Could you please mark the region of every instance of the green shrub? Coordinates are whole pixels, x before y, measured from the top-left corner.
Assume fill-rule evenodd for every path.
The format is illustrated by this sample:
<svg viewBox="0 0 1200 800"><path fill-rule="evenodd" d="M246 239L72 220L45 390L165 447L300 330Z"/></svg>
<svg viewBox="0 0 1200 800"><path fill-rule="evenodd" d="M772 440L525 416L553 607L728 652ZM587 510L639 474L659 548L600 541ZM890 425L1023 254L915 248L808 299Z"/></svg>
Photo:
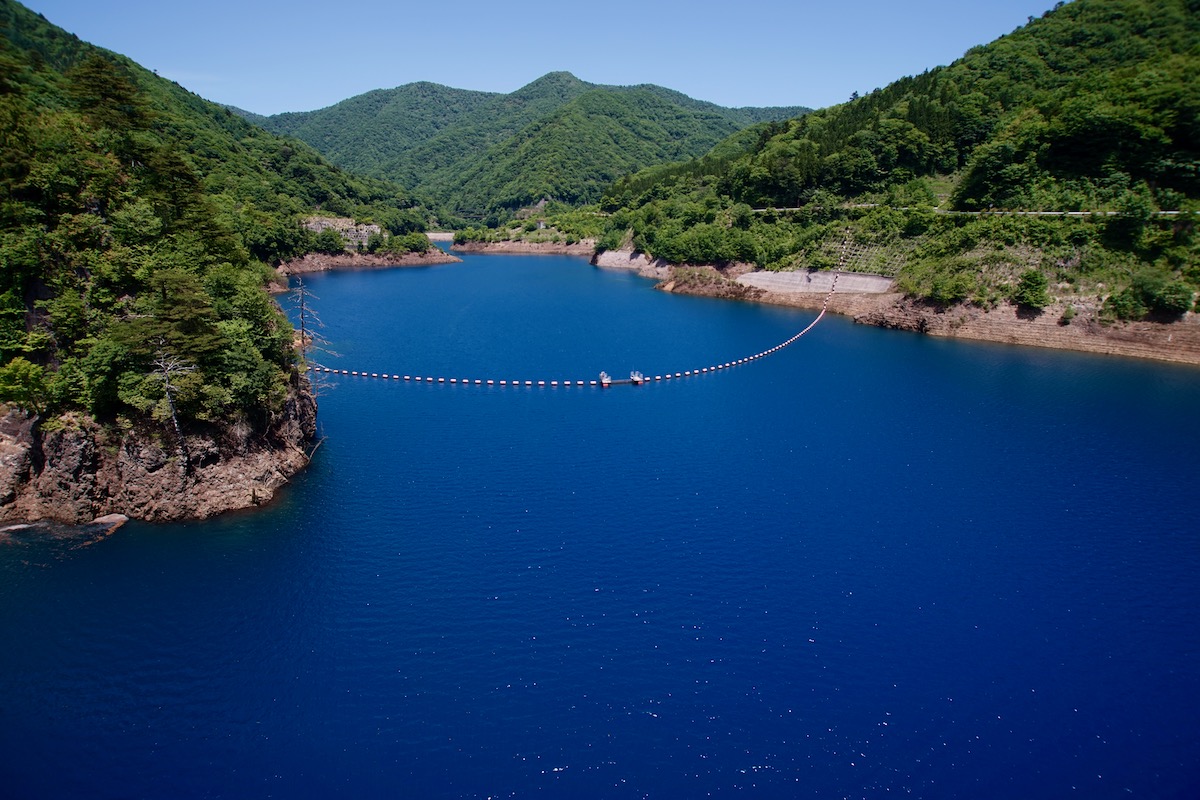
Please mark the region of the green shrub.
<svg viewBox="0 0 1200 800"><path fill-rule="evenodd" d="M1144 318L1148 312L1148 308L1143 301L1140 293L1132 286L1112 295L1105 301L1104 308L1105 313L1120 320L1136 320Z"/></svg>
<svg viewBox="0 0 1200 800"><path fill-rule="evenodd" d="M1050 304L1050 298L1048 292L1048 280L1045 275L1035 269L1030 269L1022 273L1013 296L1014 301L1019 305L1027 308L1040 310Z"/></svg>

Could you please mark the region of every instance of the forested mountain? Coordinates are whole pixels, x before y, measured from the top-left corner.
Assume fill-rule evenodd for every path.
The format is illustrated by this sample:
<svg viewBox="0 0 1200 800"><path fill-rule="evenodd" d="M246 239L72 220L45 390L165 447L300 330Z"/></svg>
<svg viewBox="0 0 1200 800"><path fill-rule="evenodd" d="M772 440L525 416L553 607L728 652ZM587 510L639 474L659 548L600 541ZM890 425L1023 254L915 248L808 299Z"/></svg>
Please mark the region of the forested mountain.
<svg viewBox="0 0 1200 800"><path fill-rule="evenodd" d="M768 128L753 142L742 136L700 160L650 169L619 181L605 194L604 207L614 213L603 245L611 247L631 236L636 246L674 261L708 262L745 259L770 268L834 265L847 230L858 249L877 255L876 264L902 264L898 282L910 292L946 303L967 299L986 306L1019 292L1019 274L1043 289L1024 298L1034 305L1048 303L1047 284L1066 295L1099 292L1107 295L1106 310L1118 317L1179 314L1192 304L1192 290L1200 285L1200 260L1192 217L1157 218L1156 211L1194 211L1200 198L1200 25L1200 0L1077 0L1054 9L994 43L972 49L952 65L900 80L859 99ZM934 213L938 211L1019 210L1122 212L1097 221L1053 217L987 217Z"/></svg>
<svg viewBox="0 0 1200 800"><path fill-rule="evenodd" d="M353 97L328 108L315 111L278 114L270 117L252 116L251 120L271 131L306 141L343 168L365 175L390 176L407 186L416 186L429 166L437 166L447 161L436 157L436 152L447 149L452 160L458 153L450 149L457 141L453 135L439 147L427 149L419 156L408 154L412 149L439 137L446 130L475 125L481 107L490 107L499 95L458 89L421 81L390 90L377 90ZM463 144L464 151L471 145Z"/></svg>
<svg viewBox="0 0 1200 800"><path fill-rule="evenodd" d="M183 424L238 420L258 429L279 408L295 365L292 328L263 289L269 262L309 249L313 241L298 219L319 209L374 220L399 229L422 225L405 192L393 184L352 176L329 164L307 145L275 136L114 54L83 42L11 0L0 2L0 400L41 413L81 409L101 420L174 421Z"/></svg>
<svg viewBox="0 0 1200 800"><path fill-rule="evenodd" d="M305 140L344 168L400 182L458 210L477 214L493 208L511 208L545 196L570 202L596 200L601 186L626 173L656 163L699 155L727 135L757 122L795 117L805 108L727 109L657 86L614 87L589 84L565 72L551 73L509 95L467 91L422 82L366 93L322 110L253 119L268 129Z"/></svg>

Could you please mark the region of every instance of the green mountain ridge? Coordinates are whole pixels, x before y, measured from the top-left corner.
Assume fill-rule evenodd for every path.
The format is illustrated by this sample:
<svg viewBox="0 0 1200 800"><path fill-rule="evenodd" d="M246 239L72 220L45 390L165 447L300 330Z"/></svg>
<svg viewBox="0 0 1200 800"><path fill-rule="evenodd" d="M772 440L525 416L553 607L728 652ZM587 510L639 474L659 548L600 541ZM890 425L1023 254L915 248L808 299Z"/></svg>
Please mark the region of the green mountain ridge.
<svg viewBox="0 0 1200 800"><path fill-rule="evenodd" d="M806 112L804 108L726 109L656 85L621 87L590 84L566 72L552 72L509 94L474 92L424 82L369 92L317 111L282 114L254 120L269 130L305 140L343 168L378 177L394 179L461 212L480 214L494 208L509 208L543 196L573 202L598 199L598 186L630 171L656 163L699 155L730 133L766 119L785 119ZM519 153L546 159L571 153L563 162L536 163L515 157ZM638 146L631 153L617 153L611 145L613 137ZM599 103L596 93L626 98L625 102Z"/></svg>
<svg viewBox="0 0 1200 800"><path fill-rule="evenodd" d="M1101 298L1107 318L1175 318L1192 306L1193 291L1200 286L1200 257L1193 218L1155 218L1155 210L1192 212L1200 203L1200 0L1074 0L995 41L972 49L953 64L900 80L851 102L759 128L759 138L738 135L701 159L657 166L618 180L606 193L601 207L613 214L601 244L609 249L625 241L670 261L700 263L745 260L769 269L836 266L843 241L873 255L860 267L894 270L904 291L942 303L969 301L986 308L1013 297L1038 308L1054 299L1088 305ZM1102 221L933 214L935 206L965 212L994 209L1122 212ZM1055 290L1022 295L1022 280Z"/></svg>
<svg viewBox="0 0 1200 800"><path fill-rule="evenodd" d="M698 150L707 150L737 129L737 124L716 113L688 109L646 89L617 93L591 89L504 142L489 149L483 157L455 176L454 191L466 208L521 207L547 197L574 204L598 201L605 187L623 175L653 163L683 160Z"/></svg>

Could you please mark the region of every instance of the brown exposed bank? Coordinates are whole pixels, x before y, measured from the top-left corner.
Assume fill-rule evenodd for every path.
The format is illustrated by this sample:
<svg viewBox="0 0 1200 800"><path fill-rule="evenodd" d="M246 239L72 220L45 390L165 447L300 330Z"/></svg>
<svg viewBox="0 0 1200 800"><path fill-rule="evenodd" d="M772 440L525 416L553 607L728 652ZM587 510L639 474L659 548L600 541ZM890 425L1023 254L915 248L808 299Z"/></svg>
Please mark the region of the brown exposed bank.
<svg viewBox="0 0 1200 800"><path fill-rule="evenodd" d="M304 256L283 263L276 268L276 272L283 276L321 272L336 269L375 269L379 268L425 266L460 262L461 259L436 247L421 253L408 253L400 255L389 255L349 252L338 254L309 253Z"/></svg>
<svg viewBox="0 0 1200 800"><path fill-rule="evenodd" d="M21 411L10 410L0 415L0 522L49 520L80 525L114 513L149 521L203 519L228 511L269 503L280 487L309 463L308 450L315 434L316 405L306 378L297 378L284 405L263 430L255 431L248 426L228 425L188 433L186 440L187 464L180 463L179 448L163 428L128 429L118 426L103 426L85 414L67 414L45 426Z"/></svg>
<svg viewBox="0 0 1200 800"><path fill-rule="evenodd" d="M595 240L583 239L576 243L511 241L493 242L470 242L452 245L452 250L474 254L531 254L593 256L595 248Z"/></svg>
<svg viewBox="0 0 1200 800"><path fill-rule="evenodd" d="M1060 302L1035 312L1005 302L990 310L966 304L944 307L895 292L886 278L842 272L836 293L830 299L828 311L849 316L859 323L938 336L1097 353L1200 365L1200 316L1190 311L1174 322L1111 322L1102 320L1099 308L1094 304ZM659 281L656 288L675 293L720 297L814 309L821 309L834 273L756 273L750 265L710 266L673 265L630 251L612 251L599 254L592 261L600 267L630 269Z"/></svg>

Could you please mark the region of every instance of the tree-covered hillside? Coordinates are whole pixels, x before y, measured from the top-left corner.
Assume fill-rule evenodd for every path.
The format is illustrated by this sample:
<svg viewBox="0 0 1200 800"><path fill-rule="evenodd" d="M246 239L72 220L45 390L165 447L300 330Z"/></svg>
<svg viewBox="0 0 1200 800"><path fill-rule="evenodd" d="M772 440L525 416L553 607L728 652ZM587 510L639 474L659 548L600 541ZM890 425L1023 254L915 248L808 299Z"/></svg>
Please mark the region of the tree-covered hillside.
<svg viewBox="0 0 1200 800"><path fill-rule="evenodd" d="M10 0L0 2L0 400L35 411L84 410L101 419L227 421L241 419L258 426L279 406L295 360L292 329L264 289L268 262L310 249L315 239L300 226L300 217L319 210L373 219L400 229L413 224L409 197L395 185L352 176L329 164L306 144L279 138L112 53L87 44Z"/></svg>
<svg viewBox="0 0 1200 800"><path fill-rule="evenodd" d="M1148 0L1081 1L1064 6L990 45L974 48L953 65L899 81L855 101L799 120L726 175L725 189L737 199L756 205L796 205L821 188L850 197L901 185L916 177L962 171L951 200L956 208L1093 209L1113 204L1130 192L1145 191L1160 206L1174 208L1183 196L1200 192L1194 153L1200 148L1200 84L1194 79L1200 28L1200 3Z"/></svg>
<svg viewBox="0 0 1200 800"><path fill-rule="evenodd" d="M597 202L608 185L622 176L653 164L677 161L710 149L725 137L737 131L738 124L715 112L690 109L645 89L619 93L591 89L487 152L478 160L462 167L446 188L463 209L514 208L551 198L570 203Z"/></svg>
<svg viewBox="0 0 1200 800"><path fill-rule="evenodd" d="M597 199L599 187L632 170L662 161L699 155L731 132L766 119L784 119L803 113L804 108L726 109L657 86L615 87L592 85L562 71L547 75L511 94L472 92L424 83L367 93L322 110L254 119L270 130L300 137L346 169L399 181L462 213L479 214L495 208L508 208L545 196L561 200Z"/></svg>
<svg viewBox="0 0 1200 800"><path fill-rule="evenodd" d="M1017 295L1021 277L1032 272L1061 296L1101 296L1114 317L1171 316L1191 306L1192 290L1200 285L1200 259L1192 216L1155 216L1158 211L1193 211L1200 199L1200 29L1200 0L1078 0L1055 9L991 44L974 48L955 64L901 80L854 101L759 130L757 142L743 136L698 161L655 168L619 181L607 192L603 206L614 214L603 244L612 247L625 240L670 260L704 262L744 259L774 269L837 264L848 231L865 268L899 268L899 284L911 293L945 302L968 299L986 306ZM1119 211L1113 218L975 216L970 213L986 210Z"/></svg>
<svg viewBox="0 0 1200 800"><path fill-rule="evenodd" d="M270 117L249 116L252 121L273 132L298 138L310 144L343 168L360 174L387 177L409 187L417 185L431 162L408 154L411 149L438 137L443 131L472 123L480 108L498 96L490 93L455 89L421 81L390 90L378 90L362 94L322 110L278 114Z"/></svg>

